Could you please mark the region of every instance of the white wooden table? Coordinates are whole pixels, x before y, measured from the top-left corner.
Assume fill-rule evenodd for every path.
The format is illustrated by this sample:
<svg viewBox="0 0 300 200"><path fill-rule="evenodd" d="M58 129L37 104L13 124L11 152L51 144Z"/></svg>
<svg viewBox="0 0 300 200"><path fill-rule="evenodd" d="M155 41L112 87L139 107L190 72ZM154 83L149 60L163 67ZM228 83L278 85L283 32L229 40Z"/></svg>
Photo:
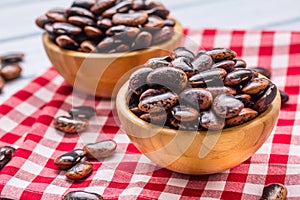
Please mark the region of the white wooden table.
<svg viewBox="0 0 300 200"><path fill-rule="evenodd" d="M170 10L172 15L176 18L180 20L184 27L203 28L243 29L259 29L282 30L291 30L300 31L300 14L299 10L300 4L300 0L287 0L283 1L273 0L263 0L265 1L253 0L250 1L242 0L161 0ZM0 3L1 10L0 15L0 54L9 51L23 51L26 55L26 60L22 63L23 69L22 77L8 83L0 95L0 103L7 99L14 93L26 85L32 79L46 70L51 64L48 59L42 46L41 37L42 31L34 23L36 17L43 14L49 9L55 7L70 7L72 0L49 0L45 1L37 0L1 0Z"/></svg>

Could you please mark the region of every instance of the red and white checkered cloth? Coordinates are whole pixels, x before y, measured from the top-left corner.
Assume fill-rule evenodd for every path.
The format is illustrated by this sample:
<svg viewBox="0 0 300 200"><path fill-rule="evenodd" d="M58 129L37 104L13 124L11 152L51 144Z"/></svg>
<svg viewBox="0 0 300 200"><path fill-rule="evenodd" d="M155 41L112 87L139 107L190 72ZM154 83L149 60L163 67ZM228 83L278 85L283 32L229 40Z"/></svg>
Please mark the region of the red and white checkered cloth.
<svg viewBox="0 0 300 200"><path fill-rule="evenodd" d="M55 200L60 199L65 193L75 190L82 190L99 193L106 199L163 199L167 200L184 199L259 199L265 184L277 182L287 185L289 200L300 199L300 32L245 31L201 30L186 29L183 44L195 51L200 48L225 47L231 48L251 66L262 66L270 69L273 74L272 80L281 89L287 92L290 96L290 100L281 110L277 125L265 144L261 147L257 153L240 165L234 168L215 175L197 176L192 176L175 173L157 166L140 153L131 143L116 121L117 117L113 110L114 104L110 101L85 95L81 93L72 94L72 88L67 85L52 67L44 74L34 80L23 89L15 94L0 106L0 146L11 145L17 148L12 160L0 171L0 190L2 195L24 200L37 200L42 199ZM81 148L87 143L94 142L107 138L113 139L119 144L116 153L111 157L98 161L93 161L93 172L86 180L73 182L66 179L63 171L57 170L53 163L54 159L60 155L76 148ZM70 108L79 105L90 105L96 107L98 115L92 118L90 128L83 133L71 135L56 130L53 126L53 118L60 115L65 115Z"/></svg>

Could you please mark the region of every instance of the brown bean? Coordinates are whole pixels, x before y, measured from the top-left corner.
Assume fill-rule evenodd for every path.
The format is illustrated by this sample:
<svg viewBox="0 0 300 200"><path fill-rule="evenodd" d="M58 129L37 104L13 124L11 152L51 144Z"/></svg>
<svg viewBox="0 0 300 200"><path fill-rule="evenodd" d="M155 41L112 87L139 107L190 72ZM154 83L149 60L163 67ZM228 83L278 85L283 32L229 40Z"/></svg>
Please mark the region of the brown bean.
<svg viewBox="0 0 300 200"><path fill-rule="evenodd" d="M282 105L286 103L289 99L289 95L285 92L281 90L279 90L281 98L281 103Z"/></svg>
<svg viewBox="0 0 300 200"><path fill-rule="evenodd" d="M103 17L107 18L111 18L114 14L119 13L125 13L131 8L132 2L130 1L123 1L119 3L110 8L105 10L102 14Z"/></svg>
<svg viewBox="0 0 300 200"><path fill-rule="evenodd" d="M73 191L68 193L63 196L62 200L103 200L103 197L100 195L96 193L87 192L83 191Z"/></svg>
<svg viewBox="0 0 300 200"><path fill-rule="evenodd" d="M139 118L149 123L150 123L160 126L164 126L166 123L168 119L168 113L165 111L161 111L159 112L154 112L144 113L139 116Z"/></svg>
<svg viewBox="0 0 300 200"><path fill-rule="evenodd" d="M138 95L139 95L147 89L147 84L146 80L149 73L153 71L153 69L148 67L144 67L137 70L131 74L129 82L129 90L133 92Z"/></svg>
<svg viewBox="0 0 300 200"><path fill-rule="evenodd" d="M116 1L117 0L97 0L95 4L90 8L91 11L97 15L103 14L101 13L106 10L115 5Z"/></svg>
<svg viewBox="0 0 300 200"><path fill-rule="evenodd" d="M104 36L104 34L101 30L96 27L92 26L85 26L84 29L85 34L89 37L92 38L98 38L102 36Z"/></svg>
<svg viewBox="0 0 300 200"><path fill-rule="evenodd" d="M76 149L62 155L58 157L54 160L54 164L60 169L62 170L70 168L80 161L83 157L84 157L85 153L82 149Z"/></svg>
<svg viewBox="0 0 300 200"><path fill-rule="evenodd" d="M0 55L0 62L4 63L5 64L20 62L24 60L25 54L22 52L10 52Z"/></svg>
<svg viewBox="0 0 300 200"><path fill-rule="evenodd" d="M95 116L96 112L95 108L94 108L90 106L74 106L76 107L72 107L69 111L70 116L74 117L72 118L77 118L88 119L94 116Z"/></svg>
<svg viewBox="0 0 300 200"><path fill-rule="evenodd" d="M235 64L233 67L234 68L246 68L247 66L247 64L245 60L241 59L239 59L236 58L232 60L236 63Z"/></svg>
<svg viewBox="0 0 300 200"><path fill-rule="evenodd" d="M264 78L255 78L250 81L249 81L247 85L242 88L242 92L248 94L252 95L255 94L256 94L262 91L267 87L268 87L269 83L269 80L268 80Z"/></svg>
<svg viewBox="0 0 300 200"><path fill-rule="evenodd" d="M199 111L199 110L203 110L207 109L211 106L212 102L212 96L210 92L204 89L200 88L189 88L191 89L187 89L180 93L179 98L179 103L182 105L189 105L195 108Z"/></svg>
<svg viewBox="0 0 300 200"><path fill-rule="evenodd" d="M234 95L238 92L233 88L224 86L220 86L216 87L208 87L205 89L211 93L213 97L215 97L220 94L230 94Z"/></svg>
<svg viewBox="0 0 300 200"><path fill-rule="evenodd" d="M196 74L190 78L189 79L190 84L194 87L201 87L206 86L204 87L220 86L224 85L223 83L223 79L226 75L227 74L225 70L221 68L214 68L216 69L212 69L201 72L197 74Z"/></svg>
<svg viewBox="0 0 300 200"><path fill-rule="evenodd" d="M202 129L202 128L199 124L199 119L197 119L193 121L180 121L176 119L173 117L172 116L169 120L170 125L174 128L179 130L188 131L197 131Z"/></svg>
<svg viewBox="0 0 300 200"><path fill-rule="evenodd" d="M196 120L199 116L199 112L195 109L189 106L182 105L178 105L178 106L173 107L172 112L173 117L178 120L182 122L183 121L192 121Z"/></svg>
<svg viewBox="0 0 300 200"><path fill-rule="evenodd" d="M157 16L149 16L147 21L144 25L143 23L143 27L145 27L147 29L151 29L162 28L165 24L165 20L164 20Z"/></svg>
<svg viewBox="0 0 300 200"><path fill-rule="evenodd" d="M177 95L174 93L165 89L148 89L141 95L139 104L138 105L139 109L143 111L144 112L161 112L162 110L166 110L174 106L178 101L178 95Z"/></svg>
<svg viewBox="0 0 300 200"><path fill-rule="evenodd" d="M157 6L159 7L155 7L147 11L148 14L150 15L154 15L158 16L163 19L166 19L169 14L169 10L168 10L164 7L163 7Z"/></svg>
<svg viewBox="0 0 300 200"><path fill-rule="evenodd" d="M97 25L100 29L105 30L109 29L110 28L113 26L111 19L107 18L102 18L104 19L100 19L97 21Z"/></svg>
<svg viewBox="0 0 300 200"><path fill-rule="evenodd" d="M231 118L238 115L240 111L244 108L244 104L240 101L234 98L234 96L230 94L220 94L214 99L213 104L213 109L218 116L225 118Z"/></svg>
<svg viewBox="0 0 300 200"><path fill-rule="evenodd" d="M175 58L171 63L171 66L176 68L179 69L183 70L186 74L188 78L189 78L195 74L195 72L192 67L190 63L188 62L186 57L177 57L179 58Z"/></svg>
<svg viewBox="0 0 300 200"><path fill-rule="evenodd" d="M133 13L116 13L112 18L112 22L117 25L138 26L144 24L147 20L148 16L146 12L135 12Z"/></svg>
<svg viewBox="0 0 300 200"><path fill-rule="evenodd" d="M42 16L37 17L35 21L35 24L39 27L43 29L44 29L45 25L51 23L50 19L45 15L40 15Z"/></svg>
<svg viewBox="0 0 300 200"><path fill-rule="evenodd" d="M81 16L90 17L88 18L94 19L95 17L93 13L87 9L80 7L71 7L67 9L66 12L69 16L74 15L79 16L77 15Z"/></svg>
<svg viewBox="0 0 300 200"><path fill-rule="evenodd" d="M80 27L73 25L69 23L58 22L54 22L52 26L53 26L53 32L57 34L63 34L76 35L80 33L81 33L82 29Z"/></svg>
<svg viewBox="0 0 300 200"><path fill-rule="evenodd" d="M69 36L67 35L61 35L57 37L56 38L55 40L58 45L59 46L63 48L70 49L76 49L79 45L78 43Z"/></svg>
<svg viewBox="0 0 300 200"><path fill-rule="evenodd" d="M194 60L195 58L195 57L194 53L187 49L188 48L182 47L178 47L174 49L171 54L171 57L174 59L181 57L183 57L187 59L187 62L190 62Z"/></svg>
<svg viewBox="0 0 300 200"><path fill-rule="evenodd" d="M85 178L92 172L93 166L91 162L86 161L82 161L76 164L65 173L65 175L68 179L75 180L80 180Z"/></svg>
<svg viewBox="0 0 300 200"><path fill-rule="evenodd" d="M225 121L224 119L217 116L212 110L207 110L209 111L204 111L200 113L200 125L206 129L209 130L220 130L224 128L225 126Z"/></svg>
<svg viewBox="0 0 300 200"><path fill-rule="evenodd" d="M0 76L1 76L6 80L11 80L16 78L20 76L21 75L22 69L20 65L16 63L12 64L8 64L1 68L3 69L0 69Z"/></svg>
<svg viewBox="0 0 300 200"><path fill-rule="evenodd" d="M278 183L274 183L272 184L268 184L268 185L264 187L262 196L261 196L260 200L285 200L287 197L287 192L288 194L287 188L282 184Z"/></svg>
<svg viewBox="0 0 300 200"><path fill-rule="evenodd" d="M152 44L158 44L166 41L170 39L171 38L172 38L174 31L173 27L166 26L164 27L163 28L158 30L157 32L153 34Z"/></svg>
<svg viewBox="0 0 300 200"><path fill-rule="evenodd" d="M271 71L266 68L260 67L251 67L253 66L249 67L248 68L257 72L263 75L269 79L270 79L272 75Z"/></svg>
<svg viewBox="0 0 300 200"><path fill-rule="evenodd" d="M250 107L254 104L253 103L251 100L251 96L248 94L238 94L234 96L234 97L242 102L245 106L246 107Z"/></svg>
<svg viewBox="0 0 300 200"><path fill-rule="evenodd" d="M103 52L113 49L115 46L115 39L111 37L107 37L103 39L97 46L97 51L102 52Z"/></svg>
<svg viewBox="0 0 300 200"><path fill-rule="evenodd" d="M10 161L15 150L13 147L5 146L3 147L1 147L0 150L0 172L4 166Z"/></svg>
<svg viewBox="0 0 300 200"><path fill-rule="evenodd" d="M187 87L188 83L187 75L181 70L176 68L166 67L160 67L162 68L158 68L151 72L149 74L147 77L147 81L148 85L154 86L155 85L159 85L168 88L173 91L177 93L178 93L183 90Z"/></svg>
<svg viewBox="0 0 300 200"><path fill-rule="evenodd" d="M150 46L151 46L152 38L152 34L150 34L150 33L146 31L143 31L139 33L136 38L134 42L133 47L135 49L141 49L146 48Z"/></svg>
<svg viewBox="0 0 300 200"><path fill-rule="evenodd" d="M211 49L205 52L207 53L207 54L211 56L214 62L219 62L223 60L231 60L235 58L236 56L236 52L233 51L229 49L225 48L215 48Z"/></svg>
<svg viewBox="0 0 300 200"><path fill-rule="evenodd" d="M87 129L89 124L88 120L84 119L68 117L69 116L60 116L55 118L54 123L55 128L61 131L68 133L78 133L83 131Z"/></svg>
<svg viewBox="0 0 300 200"><path fill-rule="evenodd" d="M211 57L211 56L208 55L204 53L200 53L202 54L198 54L197 56L192 62L193 69L197 72L200 72L211 69L212 65L213 65L213 61Z"/></svg>
<svg viewBox="0 0 300 200"><path fill-rule="evenodd" d="M264 90L262 95L254 104L252 108L260 113L261 113L266 110L275 98L277 93L277 89L276 85L270 82L269 86Z"/></svg>
<svg viewBox="0 0 300 200"><path fill-rule="evenodd" d="M252 79L253 75L252 71L248 69L238 69L240 70L235 70L227 74L225 78L224 79L224 84L228 86L235 86L241 84L246 83L250 80Z"/></svg>
<svg viewBox="0 0 300 200"><path fill-rule="evenodd" d="M68 18L68 22L75 25L82 26L88 25L90 26L94 26L95 24L94 20L91 19L91 18L83 16L79 16L73 15L75 16L71 16Z"/></svg>
<svg viewBox="0 0 300 200"><path fill-rule="evenodd" d="M84 146L83 149L85 153L85 156L90 159L99 159L108 157L112 155L115 151L117 147L117 143L113 140L108 139L110 140L105 140L95 143L90 143Z"/></svg>
<svg viewBox="0 0 300 200"><path fill-rule="evenodd" d="M96 44L93 42L89 40L87 40L83 41L80 45L80 49L81 47L82 52L91 53L89 52L94 52L98 51L96 49Z"/></svg>
<svg viewBox="0 0 300 200"><path fill-rule="evenodd" d="M150 67L154 69L163 67L167 67L169 66L171 61L172 61L172 58L169 56L162 56L164 57L159 57L151 58L143 65L146 67Z"/></svg>
<svg viewBox="0 0 300 200"><path fill-rule="evenodd" d="M225 124L226 122L226 126L234 126L242 124L247 122L251 120L257 116L258 114L258 112L250 108L243 108L238 115L232 118L228 119L226 119Z"/></svg>
<svg viewBox="0 0 300 200"><path fill-rule="evenodd" d="M74 0L71 6L74 7L81 7L86 9L90 9L95 3L95 0Z"/></svg>
<svg viewBox="0 0 300 200"><path fill-rule="evenodd" d="M232 60L225 60L218 62L212 65L212 68L221 68L227 71L231 70L235 64L236 63Z"/></svg>

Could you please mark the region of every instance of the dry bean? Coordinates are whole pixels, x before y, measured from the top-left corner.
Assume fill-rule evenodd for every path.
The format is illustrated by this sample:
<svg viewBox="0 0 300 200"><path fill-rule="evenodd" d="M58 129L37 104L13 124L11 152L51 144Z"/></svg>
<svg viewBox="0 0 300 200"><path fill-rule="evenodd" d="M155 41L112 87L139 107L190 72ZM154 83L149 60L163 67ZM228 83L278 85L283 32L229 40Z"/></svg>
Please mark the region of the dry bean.
<svg viewBox="0 0 300 200"><path fill-rule="evenodd" d="M211 56L214 62L218 62L224 60L231 60L235 58L236 56L236 52L233 51L229 49L225 48L215 48L211 49L205 52L207 53L207 54Z"/></svg>
<svg viewBox="0 0 300 200"><path fill-rule="evenodd" d="M75 149L62 155L55 159L54 163L58 168L62 170L70 168L80 161L84 156L85 154L83 150L79 149Z"/></svg>
<svg viewBox="0 0 300 200"><path fill-rule="evenodd" d="M285 92L281 90L279 90L281 98L281 103L282 105L286 103L289 99L289 95Z"/></svg>
<svg viewBox="0 0 300 200"><path fill-rule="evenodd" d="M54 123L55 128L61 131L68 133L78 133L83 131L87 129L89 124L88 120L84 119L68 117L69 116L60 116L55 118Z"/></svg>
<svg viewBox="0 0 300 200"><path fill-rule="evenodd" d="M163 110L166 110L174 106L178 101L178 95L170 91L163 89L148 89L141 95L139 104L138 105L139 109L143 111L144 112L159 112Z"/></svg>
<svg viewBox="0 0 300 200"><path fill-rule="evenodd" d="M90 159L99 159L108 157L112 155L115 151L117 147L117 143L113 140L105 140L95 143L91 143L84 146L83 149L85 153L85 156Z"/></svg>
<svg viewBox="0 0 300 200"><path fill-rule="evenodd" d="M178 105L178 106L173 107L172 112L173 117L177 120L182 121L180 122L187 121L192 121L196 120L199 116L199 112L195 109L191 107L182 105Z"/></svg>
<svg viewBox="0 0 300 200"><path fill-rule="evenodd" d="M283 184L277 183L272 183L274 184L270 184L264 187L262 196L261 196L260 200L285 200L287 197L287 189Z"/></svg>
<svg viewBox="0 0 300 200"><path fill-rule="evenodd" d="M186 88L188 83L187 75L182 70L174 68L168 67L160 67L162 68L158 68L148 74L147 79L147 84L151 86L158 85L169 88L171 90L178 93Z"/></svg>
<svg viewBox="0 0 300 200"><path fill-rule="evenodd" d="M200 125L206 129L211 130L220 130L224 128L225 126L225 120L217 116L212 110L207 110L209 111L204 111L200 113Z"/></svg>
<svg viewBox="0 0 300 200"><path fill-rule="evenodd" d="M204 89L200 88L189 88L191 89L187 89L180 93L179 98L179 102L180 104L189 105L197 109L198 110L203 110L207 109L211 106L212 102L212 96L210 92Z"/></svg>
<svg viewBox="0 0 300 200"><path fill-rule="evenodd" d="M239 113L238 115L229 119L226 119L226 122L225 122L227 126L234 126L242 124L247 122L251 120L257 116L258 114L258 112L250 108L243 108Z"/></svg>
<svg viewBox="0 0 300 200"><path fill-rule="evenodd" d="M234 95L228 94L219 94L214 100L213 105L213 109L219 117L220 116L226 118L231 118L237 116L242 109L244 108L244 104L233 96Z"/></svg>
<svg viewBox="0 0 300 200"><path fill-rule="evenodd" d="M96 112L96 111L93 107L89 106L75 106L77 107L73 107L69 110L69 114L74 118L79 118L88 119L94 116L95 116Z"/></svg>
<svg viewBox="0 0 300 200"><path fill-rule="evenodd" d="M82 161L76 164L68 170L65 174L65 175L68 179L75 180L80 180L85 178L92 172L93 166L91 162L86 161Z"/></svg>
<svg viewBox="0 0 300 200"><path fill-rule="evenodd" d="M20 65L16 63L12 64L8 64L3 67L2 68L0 71L0 76L1 76L6 80L11 80L16 78L20 76L22 71L22 69Z"/></svg>
<svg viewBox="0 0 300 200"><path fill-rule="evenodd" d="M147 89L147 84L146 80L149 73L153 71L153 69L148 67L144 67L137 70L131 74L129 84L129 90L133 92L138 95L139 95Z"/></svg>

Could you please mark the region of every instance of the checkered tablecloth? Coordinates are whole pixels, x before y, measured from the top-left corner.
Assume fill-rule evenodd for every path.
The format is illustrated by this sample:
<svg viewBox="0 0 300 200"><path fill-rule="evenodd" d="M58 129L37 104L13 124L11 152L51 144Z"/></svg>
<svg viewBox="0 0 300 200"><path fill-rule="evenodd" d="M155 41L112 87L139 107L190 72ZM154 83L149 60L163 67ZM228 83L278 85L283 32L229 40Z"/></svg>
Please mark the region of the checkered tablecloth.
<svg viewBox="0 0 300 200"><path fill-rule="evenodd" d="M114 101L96 98L77 92L73 92L71 87L66 84L53 68L36 78L28 85L14 95L0 106L0 146L11 145L17 148L12 159L0 172L0 190L2 195L24 200L37 200L41 199L58 200L66 193L75 190L82 190L99 193L106 199L162 199L166 200L185 199L259 199L264 186L269 183L277 182L285 184L288 189L288 200L300 199L300 36L300 32L247 31L209 30L199 30L185 29L184 45L195 51L200 48L208 49L214 47L227 47L232 49L251 66L264 66L273 72L272 80L281 89L287 92L290 96L290 100L281 110L278 122L267 142L259 149L257 153L240 165L234 168L215 175L197 176L192 176L175 173L157 166L140 153L130 142L126 135L119 125L114 109ZM95 142L107 138L113 139L119 144L116 153L111 157L98 161L93 161L93 172L86 180L74 182L67 180L64 175L64 171L57 170L53 163L54 159L60 155L76 148L82 148L86 143ZM89 105L97 108L97 116L90 119L90 126L88 130L79 134L65 134L53 128L53 117L66 114L71 106Z"/></svg>

